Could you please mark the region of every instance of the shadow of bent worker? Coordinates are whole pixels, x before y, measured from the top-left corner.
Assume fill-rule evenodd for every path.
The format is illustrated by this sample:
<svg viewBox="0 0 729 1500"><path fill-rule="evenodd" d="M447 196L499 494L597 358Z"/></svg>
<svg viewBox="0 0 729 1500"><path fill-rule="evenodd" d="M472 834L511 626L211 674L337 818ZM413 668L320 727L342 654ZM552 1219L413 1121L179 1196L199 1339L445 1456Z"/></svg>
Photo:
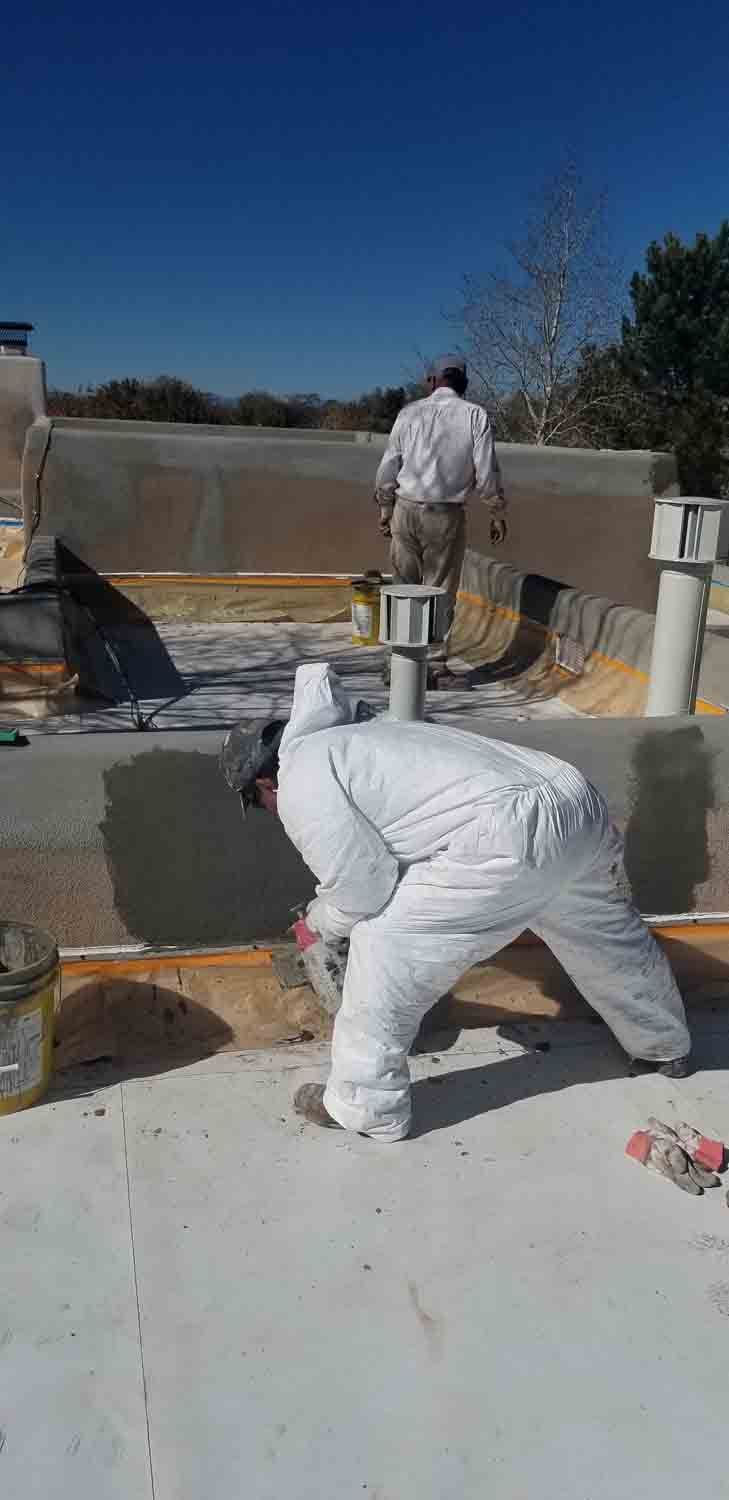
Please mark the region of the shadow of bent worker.
<svg viewBox="0 0 729 1500"><path fill-rule="evenodd" d="M469 1120L499 1110L517 1102L586 1084L628 1079L634 1075L629 1060L605 1029L596 1044L572 1045L551 1044L548 1053L538 1050L493 1061L493 1054L476 1066L416 1080L412 1086L414 1121L411 1139L460 1125ZM697 1071L729 1070L729 1035L713 1033L695 1037L693 1055ZM656 1101L646 1090L646 1114L651 1113Z"/></svg>
<svg viewBox="0 0 729 1500"><path fill-rule="evenodd" d="M235 1039L232 1027L216 1013L182 992L146 979L90 978L64 997L55 1027L53 1092L57 1095L75 1088L95 1088L126 1079L161 1073L211 1056Z"/></svg>

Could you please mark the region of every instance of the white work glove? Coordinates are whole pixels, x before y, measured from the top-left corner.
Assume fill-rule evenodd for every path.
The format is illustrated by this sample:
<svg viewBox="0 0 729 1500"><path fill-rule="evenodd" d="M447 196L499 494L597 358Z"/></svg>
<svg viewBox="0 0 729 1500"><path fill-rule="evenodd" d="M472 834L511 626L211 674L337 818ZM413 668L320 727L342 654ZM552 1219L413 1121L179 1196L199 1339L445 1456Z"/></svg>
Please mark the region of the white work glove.
<svg viewBox="0 0 729 1500"><path fill-rule="evenodd" d="M330 906L323 896L317 896L309 903L305 914L308 927L327 942L335 942L344 938L348 940L353 922Z"/></svg>

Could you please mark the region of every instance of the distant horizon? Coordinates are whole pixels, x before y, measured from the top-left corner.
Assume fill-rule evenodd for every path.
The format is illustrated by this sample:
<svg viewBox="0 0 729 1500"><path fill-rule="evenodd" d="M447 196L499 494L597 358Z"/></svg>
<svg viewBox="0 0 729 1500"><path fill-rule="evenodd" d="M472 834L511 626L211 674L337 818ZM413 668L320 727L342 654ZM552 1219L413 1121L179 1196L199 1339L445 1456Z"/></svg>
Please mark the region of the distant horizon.
<svg viewBox="0 0 729 1500"><path fill-rule="evenodd" d="M399 378L375 380L371 385L355 387L339 394L329 389L278 387L258 382L243 384L235 390L225 391L204 385L190 375L169 367L143 371L136 367L112 371L93 380L77 379L68 384L54 378L47 359L39 342L41 330L34 324L26 357L36 357L45 363L47 389L75 393L97 388L115 380L133 379L152 381L163 378L180 379L212 398L225 402L235 401L244 393L259 391L281 399L316 396L324 402L328 400L346 402L377 388L405 388L425 376L427 359L420 360L420 376L418 372L418 358L414 355L411 363ZM443 338L440 345L435 346L428 358L446 348L448 338ZM451 344L455 343L451 331ZM13 321L24 321L18 318Z"/></svg>
<svg viewBox="0 0 729 1500"><path fill-rule="evenodd" d="M393 382L376 382L374 386L356 390L345 395L337 395L329 391L275 389L269 386L249 385L231 393L227 393L201 386L191 379L175 370L166 369L142 375L138 371L126 370L122 373L113 374L93 383L82 381L70 386L62 385L52 380L47 364L40 352L32 348L28 352L30 356L40 358L46 366L46 383L49 391L62 391L68 394L84 393L88 389L95 390L115 380L136 379L147 381L168 378L181 380L211 399L226 403L235 403L241 395L256 392L264 393L283 401L316 397L324 404L329 401L347 402L378 388L406 388L413 381L404 378Z"/></svg>

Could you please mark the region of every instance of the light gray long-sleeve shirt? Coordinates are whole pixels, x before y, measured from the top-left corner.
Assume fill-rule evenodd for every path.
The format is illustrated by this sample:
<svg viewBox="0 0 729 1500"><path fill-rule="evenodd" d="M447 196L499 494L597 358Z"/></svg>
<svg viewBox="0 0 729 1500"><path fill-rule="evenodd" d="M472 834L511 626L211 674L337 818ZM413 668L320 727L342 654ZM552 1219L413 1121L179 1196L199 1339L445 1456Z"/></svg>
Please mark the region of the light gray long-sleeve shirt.
<svg viewBox="0 0 729 1500"><path fill-rule="evenodd" d="M381 506L392 506L396 498L428 504L441 503L463 504L471 495L490 505L495 514L506 508L501 476L488 415L484 408L466 401L449 388L440 387L429 397L403 408L395 421L386 450L378 468L375 484L376 499Z"/></svg>

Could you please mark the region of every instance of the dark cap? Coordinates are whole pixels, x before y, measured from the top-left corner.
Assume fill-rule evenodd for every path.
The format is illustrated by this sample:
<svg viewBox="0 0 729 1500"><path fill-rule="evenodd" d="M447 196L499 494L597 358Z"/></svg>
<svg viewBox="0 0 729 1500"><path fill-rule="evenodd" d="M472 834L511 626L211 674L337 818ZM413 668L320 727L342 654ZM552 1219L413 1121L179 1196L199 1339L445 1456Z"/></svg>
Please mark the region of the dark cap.
<svg viewBox="0 0 729 1500"><path fill-rule="evenodd" d="M221 751L220 764L224 776L231 789L239 793L243 812L254 803L256 779L276 771L278 750L286 723L283 719L265 723L258 721L244 721L237 724L226 735Z"/></svg>

